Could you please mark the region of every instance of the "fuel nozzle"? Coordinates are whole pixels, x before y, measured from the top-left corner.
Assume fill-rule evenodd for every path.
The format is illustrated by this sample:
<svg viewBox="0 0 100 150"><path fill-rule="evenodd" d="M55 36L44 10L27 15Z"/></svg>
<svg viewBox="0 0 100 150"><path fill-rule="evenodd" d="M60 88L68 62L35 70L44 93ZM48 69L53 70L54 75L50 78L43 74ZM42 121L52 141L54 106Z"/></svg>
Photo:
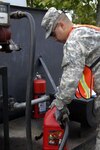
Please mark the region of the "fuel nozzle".
<svg viewBox="0 0 100 150"><path fill-rule="evenodd" d="M13 51L17 51L21 50L21 47L14 42L11 38L11 31L9 26L5 27L4 26L0 26L0 52L4 52L9 53Z"/></svg>
<svg viewBox="0 0 100 150"><path fill-rule="evenodd" d="M0 46L0 52L11 53L13 51L20 51L21 49L20 45L17 45L12 39L8 41L6 42L8 43L4 42L6 43L1 43Z"/></svg>
<svg viewBox="0 0 100 150"><path fill-rule="evenodd" d="M9 45L9 50L14 51L20 51L21 49L20 45L16 44L11 38Z"/></svg>

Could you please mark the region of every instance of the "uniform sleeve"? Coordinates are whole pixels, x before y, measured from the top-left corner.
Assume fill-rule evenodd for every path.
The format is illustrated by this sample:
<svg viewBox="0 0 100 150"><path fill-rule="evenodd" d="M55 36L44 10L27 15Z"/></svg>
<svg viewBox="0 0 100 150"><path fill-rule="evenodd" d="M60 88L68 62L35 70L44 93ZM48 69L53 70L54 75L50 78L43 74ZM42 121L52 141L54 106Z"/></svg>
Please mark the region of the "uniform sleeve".
<svg viewBox="0 0 100 150"><path fill-rule="evenodd" d="M75 39L74 37L70 39L65 43L64 48L64 54L62 64L63 71L59 87L58 88L58 92L56 94L56 99L64 104L65 102L66 104L70 103L71 98L75 95L75 92L79 81L82 75L83 70L85 65L85 48L83 44L77 39Z"/></svg>

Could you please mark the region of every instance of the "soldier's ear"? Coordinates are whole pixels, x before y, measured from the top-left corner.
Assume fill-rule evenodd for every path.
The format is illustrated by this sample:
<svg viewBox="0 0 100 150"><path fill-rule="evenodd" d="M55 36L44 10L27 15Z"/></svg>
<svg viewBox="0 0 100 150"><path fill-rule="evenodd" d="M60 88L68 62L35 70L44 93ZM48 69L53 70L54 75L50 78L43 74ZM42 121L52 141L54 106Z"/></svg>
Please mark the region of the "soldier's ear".
<svg viewBox="0 0 100 150"><path fill-rule="evenodd" d="M63 30L65 27L65 25L63 21L61 21L57 24L60 25Z"/></svg>

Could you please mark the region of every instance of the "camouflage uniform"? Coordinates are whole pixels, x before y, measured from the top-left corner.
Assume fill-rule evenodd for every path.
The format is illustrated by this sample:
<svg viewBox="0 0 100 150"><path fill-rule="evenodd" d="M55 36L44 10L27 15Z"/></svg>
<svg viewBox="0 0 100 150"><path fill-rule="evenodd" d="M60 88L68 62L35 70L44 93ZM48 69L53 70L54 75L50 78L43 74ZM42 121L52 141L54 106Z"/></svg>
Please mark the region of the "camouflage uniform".
<svg viewBox="0 0 100 150"><path fill-rule="evenodd" d="M94 29L89 28L85 27L78 27L71 32L63 48L63 55L64 53L62 64L63 72L59 88L58 87L58 91L56 94L56 99L65 103L69 103L72 98L73 97L74 97L79 80L81 78L84 67L86 65L90 66L98 57L100 54L100 31L97 31ZM100 95L100 78L99 80L100 72L100 61L93 69L93 71L95 79L95 93L96 91L98 98L96 99L99 99ZM96 101L96 107L100 106L100 101ZM60 105L61 107L61 104Z"/></svg>
<svg viewBox="0 0 100 150"><path fill-rule="evenodd" d="M93 29L92 29L85 27L79 27L81 28L74 29L70 34L65 44L63 49L64 51L64 55L62 63L63 72L59 88L58 92L56 94L57 103L58 107L63 107L64 104L65 103L69 103L71 99L75 94L76 89L80 78L81 78L84 67L86 65L90 66L100 55L100 31L96 31ZM93 69L94 76L95 82L94 82L95 84L94 89L97 95L97 97L95 101L95 106L96 108L100 107L100 61ZM98 130L98 134L96 142L96 150L100 150L100 125L99 123ZM63 101L62 102L58 102L61 101ZM64 103L63 102L64 101Z"/></svg>
<svg viewBox="0 0 100 150"><path fill-rule="evenodd" d="M86 65L90 66L100 55L100 31L98 31L94 29L86 27L79 27L73 30L72 30L67 40L64 45L63 50L63 56L62 65L63 71L60 84L58 88L58 92L56 94L56 99L54 102L58 109L62 109L64 105L70 103L75 94L78 84L80 78L81 78L84 67ZM97 97L95 101L95 106L96 108L100 107L100 61L93 69L95 84L94 89L95 93L96 91ZM46 23L46 28L48 27L48 23L49 22L53 20L54 21L55 19L55 15L52 13L50 20L47 19L50 18L47 16L43 18L42 25L44 28ZM98 133L96 150L100 150L100 124L98 130L99 131ZM57 18L57 12L55 10ZM48 22L46 22L46 18L48 21ZM51 31L50 31L48 36L49 36ZM47 28L46 31L48 30ZM97 147L98 145L98 149Z"/></svg>

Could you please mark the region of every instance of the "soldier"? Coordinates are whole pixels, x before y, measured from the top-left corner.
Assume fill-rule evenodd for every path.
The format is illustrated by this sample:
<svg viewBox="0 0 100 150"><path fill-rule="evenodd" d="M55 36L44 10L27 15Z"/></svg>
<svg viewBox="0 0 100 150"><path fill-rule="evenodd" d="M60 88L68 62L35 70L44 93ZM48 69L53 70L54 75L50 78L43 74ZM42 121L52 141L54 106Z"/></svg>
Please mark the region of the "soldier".
<svg viewBox="0 0 100 150"><path fill-rule="evenodd" d="M67 104L71 103L72 100L75 95L75 94L79 81L81 78L85 65L90 66L100 55L100 30L99 26L98 28L93 26L85 25L81 25L75 26L69 19L64 12L53 7L51 7L47 12L43 18L41 25L46 31L46 36L45 34L46 39L51 36L56 40L60 42L64 43L63 50L63 56L62 65L63 71L59 87L57 92L55 95L56 99L52 102L51 107L56 106L59 111L63 113L60 113L64 115L68 118L69 112L66 105ZM94 89L96 93L97 96L95 102L95 108L100 108L100 62L98 62L98 63L93 69L94 78L95 82ZM99 126L99 130L96 143L96 150L100 150L100 128Z"/></svg>

